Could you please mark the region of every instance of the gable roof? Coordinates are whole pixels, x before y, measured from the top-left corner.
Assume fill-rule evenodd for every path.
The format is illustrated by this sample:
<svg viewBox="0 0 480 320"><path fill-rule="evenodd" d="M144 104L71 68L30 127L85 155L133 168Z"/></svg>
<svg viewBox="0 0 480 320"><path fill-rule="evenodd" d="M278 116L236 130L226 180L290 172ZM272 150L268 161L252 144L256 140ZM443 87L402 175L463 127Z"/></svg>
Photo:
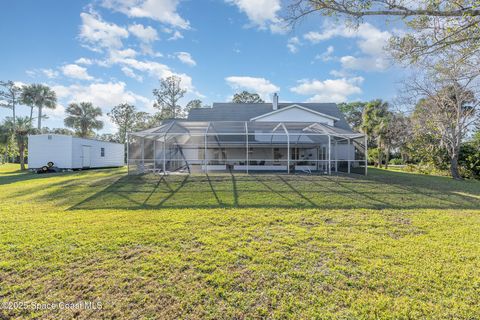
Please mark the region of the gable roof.
<svg viewBox="0 0 480 320"><path fill-rule="evenodd" d="M297 104L293 104L288 106L274 110L251 119L249 120L256 120L285 111L290 109L297 108L311 113L317 115L336 121L340 120L339 118L319 112L302 106Z"/></svg>
<svg viewBox="0 0 480 320"><path fill-rule="evenodd" d="M188 116L187 120L192 121L250 121L248 120L273 112L272 103L239 104L235 103L214 103L211 108L196 108L191 110ZM278 109L286 108L293 105L297 105L328 116L339 119L335 123L335 127L350 131L352 131L345 119L343 113L340 111L335 103L278 103Z"/></svg>

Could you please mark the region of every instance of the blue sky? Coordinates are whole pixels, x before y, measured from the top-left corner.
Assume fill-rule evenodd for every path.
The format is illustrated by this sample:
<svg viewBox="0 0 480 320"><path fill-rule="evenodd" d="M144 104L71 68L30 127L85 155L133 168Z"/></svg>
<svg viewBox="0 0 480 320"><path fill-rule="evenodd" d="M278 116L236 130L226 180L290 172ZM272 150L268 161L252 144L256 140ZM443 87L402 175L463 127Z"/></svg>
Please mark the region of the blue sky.
<svg viewBox="0 0 480 320"><path fill-rule="evenodd" d="M368 21L360 25L357 31L316 15L303 21L293 29L285 28L281 20L286 4L280 0L106 0L80 1L50 0L46 1L17 0L3 2L0 11L0 29L2 40L0 79L28 83L46 83L58 93L59 105L56 110L48 110L49 119L44 124L51 128L63 126L64 108L71 102L89 101L101 107L105 114L114 105L124 102L134 103L141 110L152 112L152 89L158 86L158 79L174 74L182 77L182 84L188 91L183 103L199 97L205 103L228 101L235 92L242 90L255 91L268 101L274 92L279 92L280 101L340 102L381 98L391 100L394 96L403 71L393 66L383 48L391 35L398 31L377 21ZM115 130L105 115L105 133ZM0 110L0 118L9 115L8 110ZM28 108L20 107L20 113L27 114Z"/></svg>

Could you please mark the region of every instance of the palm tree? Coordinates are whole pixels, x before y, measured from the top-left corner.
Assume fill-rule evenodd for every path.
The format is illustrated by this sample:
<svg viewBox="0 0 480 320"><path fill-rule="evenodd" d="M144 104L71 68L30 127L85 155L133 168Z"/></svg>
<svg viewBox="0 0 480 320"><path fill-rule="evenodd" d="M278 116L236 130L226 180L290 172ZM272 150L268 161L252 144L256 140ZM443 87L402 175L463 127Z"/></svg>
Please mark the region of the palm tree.
<svg viewBox="0 0 480 320"><path fill-rule="evenodd" d="M390 121L391 114L388 103L381 100L373 100L366 105L363 111L362 118L362 122L361 129L370 139L374 139L372 142L377 145L378 151L378 159L377 164L380 168L383 163L383 153L385 149L388 149L385 142L389 123ZM387 157L386 156L388 162L388 155ZM386 163L386 167L388 166Z"/></svg>
<svg viewBox="0 0 480 320"><path fill-rule="evenodd" d="M30 116L30 122L32 122L33 112L34 107L38 108L38 130L41 130L42 110L44 108L55 109L57 101L56 93L47 86L40 84L32 84L24 87L20 98L22 103L31 107Z"/></svg>
<svg viewBox="0 0 480 320"><path fill-rule="evenodd" d="M95 118L102 116L102 110L98 107L94 107L92 103L86 102L82 102L80 103L71 103L67 108L65 113L69 115L64 119L65 126L76 129L77 133L80 137L87 137L92 134L93 128L98 130L103 128L103 122Z"/></svg>
<svg viewBox="0 0 480 320"><path fill-rule="evenodd" d="M25 170L25 153L27 142L28 135L32 133L32 128L30 120L28 117L17 117L14 126L14 121L12 117L7 117L3 124L4 132L9 136L13 136L17 143L19 153L20 161L20 166L21 170Z"/></svg>

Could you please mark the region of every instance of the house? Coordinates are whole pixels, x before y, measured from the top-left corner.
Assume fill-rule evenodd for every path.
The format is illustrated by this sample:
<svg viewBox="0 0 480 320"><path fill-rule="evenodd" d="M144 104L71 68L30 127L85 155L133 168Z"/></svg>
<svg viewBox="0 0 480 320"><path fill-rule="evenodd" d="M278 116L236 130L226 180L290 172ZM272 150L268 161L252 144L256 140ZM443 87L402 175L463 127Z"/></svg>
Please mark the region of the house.
<svg viewBox="0 0 480 320"><path fill-rule="evenodd" d="M233 171L243 172L256 171L299 172L315 172L329 174L333 172L366 173L366 136L352 131L336 104L332 103L279 103L275 93L272 103L242 104L228 103L214 103L212 107L192 109L186 119L173 119L164 121L157 127L129 134L128 161L130 173L159 172L172 172L177 171L190 172Z"/></svg>
<svg viewBox="0 0 480 320"><path fill-rule="evenodd" d="M42 134L38 135L28 135L28 163L29 169L37 169L47 165L51 161L55 167L62 169L104 168L105 167L118 167L124 165L124 145L122 144L90 139L75 137L67 135L53 134Z"/></svg>

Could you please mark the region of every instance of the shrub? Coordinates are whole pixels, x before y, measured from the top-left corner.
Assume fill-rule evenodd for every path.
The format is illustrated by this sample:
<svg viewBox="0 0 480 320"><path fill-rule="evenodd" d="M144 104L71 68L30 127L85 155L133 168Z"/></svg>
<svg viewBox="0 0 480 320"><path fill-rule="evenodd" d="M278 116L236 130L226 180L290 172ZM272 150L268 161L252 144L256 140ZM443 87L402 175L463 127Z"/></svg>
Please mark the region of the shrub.
<svg viewBox="0 0 480 320"><path fill-rule="evenodd" d="M378 148L369 148L368 151L368 162L369 164L373 164L377 163L378 159L379 152Z"/></svg>
<svg viewBox="0 0 480 320"><path fill-rule="evenodd" d="M409 164L405 166L403 170L407 172L419 173L428 175L445 176L449 176L450 174L448 170L443 170L438 168L432 163L421 163L417 164Z"/></svg>
<svg viewBox="0 0 480 320"><path fill-rule="evenodd" d="M392 165L403 165L404 163L404 161L402 159L398 158L392 158L394 159L390 159L389 164Z"/></svg>
<svg viewBox="0 0 480 320"><path fill-rule="evenodd" d="M467 178L480 178L480 147L473 143L464 143L461 147L459 159L459 163L462 175Z"/></svg>

